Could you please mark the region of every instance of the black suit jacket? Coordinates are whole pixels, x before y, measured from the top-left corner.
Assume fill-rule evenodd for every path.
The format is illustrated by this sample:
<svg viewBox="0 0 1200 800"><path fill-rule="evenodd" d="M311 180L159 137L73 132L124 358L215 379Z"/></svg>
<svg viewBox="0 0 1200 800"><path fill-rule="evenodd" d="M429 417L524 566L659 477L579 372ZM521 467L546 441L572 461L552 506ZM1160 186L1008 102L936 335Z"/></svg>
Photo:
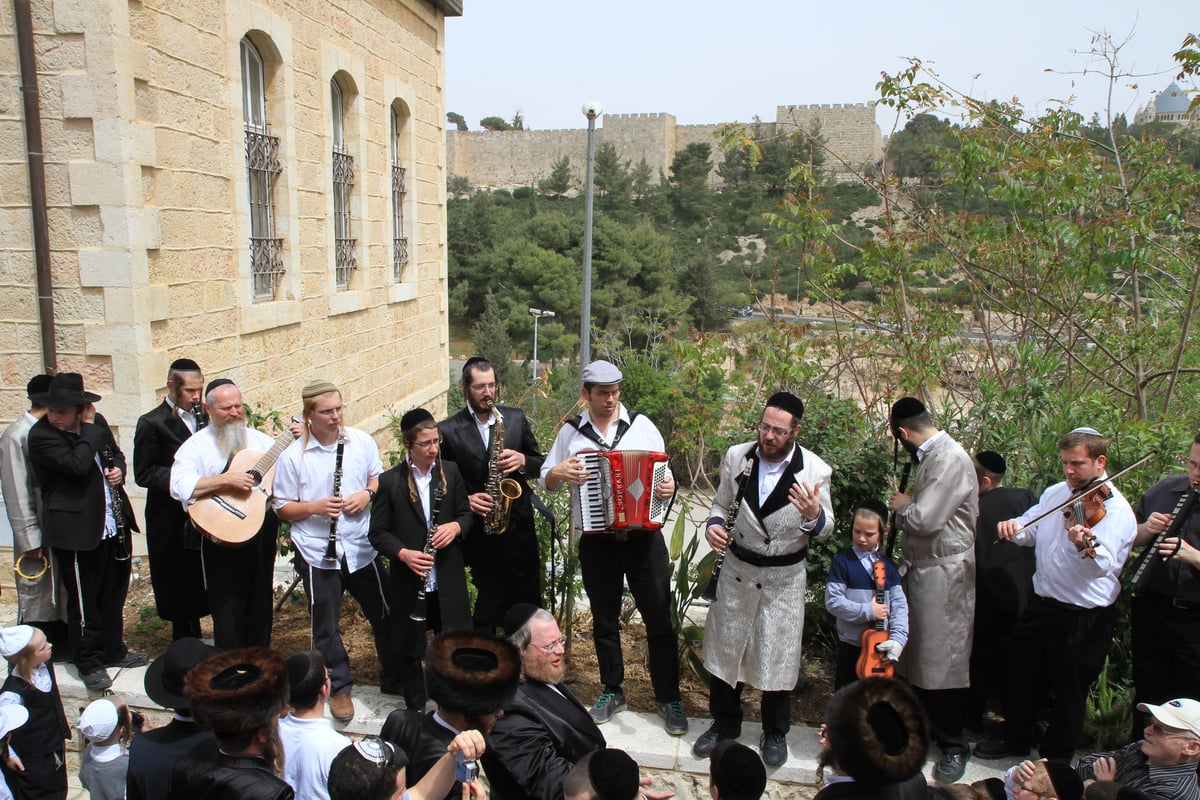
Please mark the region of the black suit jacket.
<svg viewBox="0 0 1200 800"><path fill-rule="evenodd" d="M45 544L55 548L89 551L99 547L104 531L105 493L103 476L96 461L96 454L106 446L112 449L116 466L124 473L126 469L126 461L106 424L97 416L97 423L82 423L79 435L53 428L47 417L40 420L30 430L28 442L31 463L42 490L43 512L42 524ZM126 523L133 531L138 528L123 486L115 488L123 501Z"/></svg>
<svg viewBox="0 0 1200 800"><path fill-rule="evenodd" d="M514 698L497 721L488 739L488 748L482 760L495 800L515 800L520 797L538 800L561 800L563 779L575 763L587 753L607 747L604 736L579 701L566 685L556 686L561 694L547 684L527 680L519 688Z"/></svg>
<svg viewBox="0 0 1200 800"><path fill-rule="evenodd" d="M431 770L444 755L454 736L451 731L433 719L432 715L413 710L397 709L390 713L383 724L380 737L402 748L409 758L405 780L409 786L415 785ZM446 800L457 800L462 797L462 784L456 780L446 796Z"/></svg>
<svg viewBox="0 0 1200 800"><path fill-rule="evenodd" d="M454 462L460 469L468 494L484 491L488 472L488 452L478 432L474 416L465 408L445 420L438 426L443 438L441 454L444 459ZM526 457L526 465L523 474L514 472L507 475L522 482L539 476L544 459L525 414L521 409L507 406L498 406L504 425L503 449L511 449L523 453ZM524 492L515 505L521 507L527 515L532 502Z"/></svg>
<svg viewBox="0 0 1200 800"><path fill-rule="evenodd" d="M392 561L391 578L396 593L391 612L398 619L407 620L414 604L422 580L396 557L400 549L424 550L428 532L427 517L418 497L415 503L410 497L408 479L410 467L408 459L381 474L377 494L372 505L369 538L373 547ZM471 629L471 618L461 537L436 553L435 563L443 629ZM461 476L454 463L442 461L446 485L437 520L441 524L457 521L465 534L472 520ZM430 495L441 485L439 470L435 463Z"/></svg>
<svg viewBox="0 0 1200 800"><path fill-rule="evenodd" d="M189 754L203 761L214 761L218 751L217 743L212 734L199 728L194 722L177 719L172 719L168 724L136 735L130 745L126 781L127 800L165 800L169 795L172 771L176 762Z"/></svg>
<svg viewBox="0 0 1200 800"><path fill-rule="evenodd" d="M180 503L169 496L170 473L176 451L191 434L186 425L165 401L138 419L134 440L133 461L135 482L147 490L145 510L147 530L147 545L157 610L160 617L169 620L193 619L207 615L209 608L201 571L197 533L195 545L185 548L184 533L187 517Z"/></svg>

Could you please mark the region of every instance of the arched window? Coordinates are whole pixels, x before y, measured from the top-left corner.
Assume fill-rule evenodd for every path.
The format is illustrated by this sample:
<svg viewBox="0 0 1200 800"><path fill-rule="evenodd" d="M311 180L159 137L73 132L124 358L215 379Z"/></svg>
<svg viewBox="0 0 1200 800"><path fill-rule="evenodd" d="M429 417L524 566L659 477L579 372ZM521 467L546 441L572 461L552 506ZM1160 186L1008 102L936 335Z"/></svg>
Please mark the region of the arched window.
<svg viewBox="0 0 1200 800"><path fill-rule="evenodd" d="M390 109L391 205L393 252L393 280L397 283L402 282L405 267L409 261L409 239L405 228L404 205L407 199L406 178L406 171L401 151L401 136L406 120L394 104Z"/></svg>
<svg viewBox="0 0 1200 800"><path fill-rule="evenodd" d="M344 135L344 124L346 112L343 92L336 79L330 81L331 103L333 206L334 224L336 285L339 290L348 288L351 276L356 266L356 240L352 238L351 215L351 194L355 181L353 157L347 152Z"/></svg>
<svg viewBox="0 0 1200 800"><path fill-rule="evenodd" d="M268 134L266 106L266 84L263 58L247 36L241 43L242 88L249 205L252 294L255 300L272 300L284 271L282 254L283 240L276 237L275 212L275 188L281 169L279 158L279 138Z"/></svg>

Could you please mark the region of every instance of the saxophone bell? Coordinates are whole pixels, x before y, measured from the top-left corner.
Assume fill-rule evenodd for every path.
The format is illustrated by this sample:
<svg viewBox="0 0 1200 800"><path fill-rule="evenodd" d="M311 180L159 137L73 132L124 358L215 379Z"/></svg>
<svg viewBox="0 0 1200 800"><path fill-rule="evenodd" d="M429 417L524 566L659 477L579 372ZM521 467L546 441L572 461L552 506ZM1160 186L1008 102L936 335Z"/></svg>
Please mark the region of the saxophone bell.
<svg viewBox="0 0 1200 800"><path fill-rule="evenodd" d="M512 503L522 496L523 489L519 481L504 476L499 464L501 454L503 450L504 420L497 407L492 403L491 410L494 420L491 443L489 448L488 471L485 489L492 502L492 507L484 517L486 534L500 535L506 532L509 522Z"/></svg>

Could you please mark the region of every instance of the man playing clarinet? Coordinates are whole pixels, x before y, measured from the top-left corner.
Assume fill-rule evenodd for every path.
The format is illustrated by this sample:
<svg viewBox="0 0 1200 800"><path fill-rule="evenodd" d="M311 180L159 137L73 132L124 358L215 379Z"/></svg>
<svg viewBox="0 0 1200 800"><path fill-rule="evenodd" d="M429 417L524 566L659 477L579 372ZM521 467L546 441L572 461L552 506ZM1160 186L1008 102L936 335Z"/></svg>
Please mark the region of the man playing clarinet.
<svg viewBox="0 0 1200 800"><path fill-rule="evenodd" d="M340 392L334 384L322 380L309 383L301 392L305 433L284 452L277 465L273 488L275 508L280 519L292 522L290 536L295 552L295 565L302 579L310 607L312 637L316 649L323 654L331 682L329 705L332 717L345 723L354 716L349 659L340 634L339 623L342 595L348 590L357 601L373 632L381 671L380 684L383 691L398 692L400 687L396 652L385 592L387 569L369 541L370 504L378 488L382 466L377 444L367 433L343 425L344 408Z"/></svg>
<svg viewBox="0 0 1200 800"><path fill-rule="evenodd" d="M1136 710L1140 704L1157 705L1179 697L1197 698L1196 676L1200 674L1200 512L1194 500L1195 488L1200 482L1200 438L1199 434L1191 445L1187 463L1187 474L1168 477L1157 482L1142 496L1134 511L1139 522L1135 546L1142 546L1162 538L1151 552L1142 554L1144 570L1135 583L1131 611L1135 695L1132 740L1140 739L1147 720L1143 711Z"/></svg>

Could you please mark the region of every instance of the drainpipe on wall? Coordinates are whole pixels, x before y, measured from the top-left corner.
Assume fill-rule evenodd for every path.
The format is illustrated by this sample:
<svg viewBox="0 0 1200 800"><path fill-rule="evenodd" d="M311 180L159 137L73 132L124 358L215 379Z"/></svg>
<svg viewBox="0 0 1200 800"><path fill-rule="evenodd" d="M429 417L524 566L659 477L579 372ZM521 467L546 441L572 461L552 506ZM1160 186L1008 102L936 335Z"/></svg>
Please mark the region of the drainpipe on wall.
<svg viewBox="0 0 1200 800"><path fill-rule="evenodd" d="M46 196L44 160L36 61L30 0L14 0L14 12L21 76L21 91L23 99L33 236L43 367L46 373L55 374L57 370L57 358Z"/></svg>

